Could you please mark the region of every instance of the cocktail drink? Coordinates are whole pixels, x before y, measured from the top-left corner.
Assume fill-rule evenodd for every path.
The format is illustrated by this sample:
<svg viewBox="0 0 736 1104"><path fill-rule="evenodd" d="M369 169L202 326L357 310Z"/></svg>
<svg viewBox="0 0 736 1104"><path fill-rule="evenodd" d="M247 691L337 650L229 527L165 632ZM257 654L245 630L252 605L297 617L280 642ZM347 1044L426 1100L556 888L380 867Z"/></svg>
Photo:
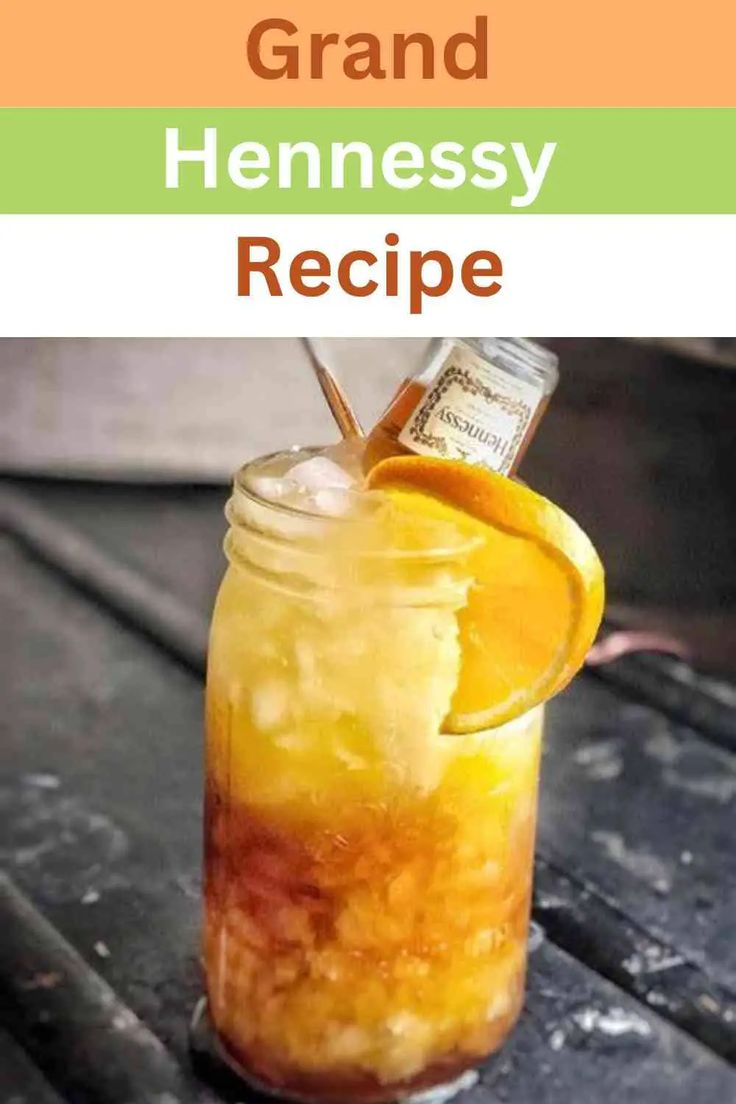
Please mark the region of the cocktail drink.
<svg viewBox="0 0 736 1104"><path fill-rule="evenodd" d="M506 574L509 554L495 550L487 526L447 501L386 477L365 488L351 474L324 487L325 459L291 452L255 462L239 472L229 506L228 568L217 602L211 634L207 696L206 899L204 954L210 1018L226 1060L260 1086L295 1099L386 1101L450 1082L500 1046L518 1016L523 1000L543 700L570 672L559 667L530 692L528 669L518 670L524 686L510 686L508 668L478 681L489 648L478 643L484 617L509 618L497 594L489 600L489 553ZM502 542L529 540L500 532ZM521 554L522 583L531 570ZM561 650L556 639L543 663Z"/></svg>

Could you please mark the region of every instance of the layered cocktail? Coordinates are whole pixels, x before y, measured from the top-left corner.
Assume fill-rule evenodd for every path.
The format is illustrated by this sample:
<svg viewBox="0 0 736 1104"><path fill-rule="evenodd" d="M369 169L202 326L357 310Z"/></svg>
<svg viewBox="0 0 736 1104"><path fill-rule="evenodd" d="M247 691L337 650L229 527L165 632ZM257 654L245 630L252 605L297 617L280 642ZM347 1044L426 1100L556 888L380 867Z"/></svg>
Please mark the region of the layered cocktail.
<svg viewBox="0 0 736 1104"><path fill-rule="evenodd" d="M523 998L543 702L579 665L593 622L580 634L579 605L567 572L550 560L550 552L506 515L497 529L459 492L431 484L439 461L389 460L363 481L356 454L343 449L338 463L312 451L280 454L249 465L238 474L229 508L228 567L213 619L208 675L205 958L209 1012L221 1049L235 1067L262 1087L296 1099L386 1101L451 1082L500 1046L519 1014ZM570 632L550 640L550 611L540 613L540 633L522 627L527 607L513 589L530 587L538 572ZM477 473L494 491L539 498L499 476ZM512 646L504 637L515 631L524 639ZM518 581L507 577L518 563Z"/></svg>

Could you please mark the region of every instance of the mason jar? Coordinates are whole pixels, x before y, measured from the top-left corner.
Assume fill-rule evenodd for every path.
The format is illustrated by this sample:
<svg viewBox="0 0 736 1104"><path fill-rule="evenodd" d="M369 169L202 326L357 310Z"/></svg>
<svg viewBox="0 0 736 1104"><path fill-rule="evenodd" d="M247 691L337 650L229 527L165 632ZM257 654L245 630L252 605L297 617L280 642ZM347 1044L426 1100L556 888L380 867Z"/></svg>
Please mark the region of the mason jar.
<svg viewBox="0 0 736 1104"><path fill-rule="evenodd" d="M457 618L468 590L468 540L445 523L420 525L392 513L379 494L362 496L348 516L331 517L280 503L268 474L272 457L253 462L238 472L228 507L227 568L213 614L207 682L207 757L204 962L209 1016L221 1056L253 1085L293 1100L388 1101L454 1082L502 1044L518 1016L523 999L542 719L541 708L497 729L465 735L442 733L460 664Z"/></svg>

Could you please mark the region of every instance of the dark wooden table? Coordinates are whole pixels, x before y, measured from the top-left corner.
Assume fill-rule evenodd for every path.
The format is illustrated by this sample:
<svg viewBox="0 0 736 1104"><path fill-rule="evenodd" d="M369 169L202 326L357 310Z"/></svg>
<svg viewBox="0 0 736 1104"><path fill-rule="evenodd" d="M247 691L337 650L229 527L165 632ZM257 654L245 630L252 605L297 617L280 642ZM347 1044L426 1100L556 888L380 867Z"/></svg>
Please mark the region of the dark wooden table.
<svg viewBox="0 0 736 1104"><path fill-rule="evenodd" d="M34 1104L165 1104L244 1099L230 1083L198 1077L190 1062L186 1026L200 990L197 956L200 896L202 674L209 607L220 575L223 488L141 488L8 480L0 489L0 623L2 627L2 752L0 882L0 1102ZM736 1099L736 983L734 801L736 794L736 688L700 677L682 664L652 657L628 657L597 673L586 672L550 707L543 775L528 997L520 1025L502 1054L490 1062L461 1104L620 1104L728 1104Z"/></svg>

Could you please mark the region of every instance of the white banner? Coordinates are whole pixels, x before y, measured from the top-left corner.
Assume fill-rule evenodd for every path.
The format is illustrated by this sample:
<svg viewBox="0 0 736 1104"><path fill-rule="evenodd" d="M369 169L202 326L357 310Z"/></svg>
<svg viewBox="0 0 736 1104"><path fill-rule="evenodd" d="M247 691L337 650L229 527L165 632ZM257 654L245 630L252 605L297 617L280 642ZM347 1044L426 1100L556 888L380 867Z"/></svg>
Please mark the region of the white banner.
<svg viewBox="0 0 736 1104"><path fill-rule="evenodd" d="M736 305L732 259L736 254L736 216L523 215L519 216L202 216L0 216L0 336L426 336L438 334L543 334L549 336L688 336L733 334ZM492 296L471 294L466 285L481 289L500 284ZM238 295L238 279L246 283L250 263L250 295ZM478 251L496 254L496 262L469 257ZM268 278L258 261L272 260ZM268 249L253 243L258 238L269 239Z"/></svg>

